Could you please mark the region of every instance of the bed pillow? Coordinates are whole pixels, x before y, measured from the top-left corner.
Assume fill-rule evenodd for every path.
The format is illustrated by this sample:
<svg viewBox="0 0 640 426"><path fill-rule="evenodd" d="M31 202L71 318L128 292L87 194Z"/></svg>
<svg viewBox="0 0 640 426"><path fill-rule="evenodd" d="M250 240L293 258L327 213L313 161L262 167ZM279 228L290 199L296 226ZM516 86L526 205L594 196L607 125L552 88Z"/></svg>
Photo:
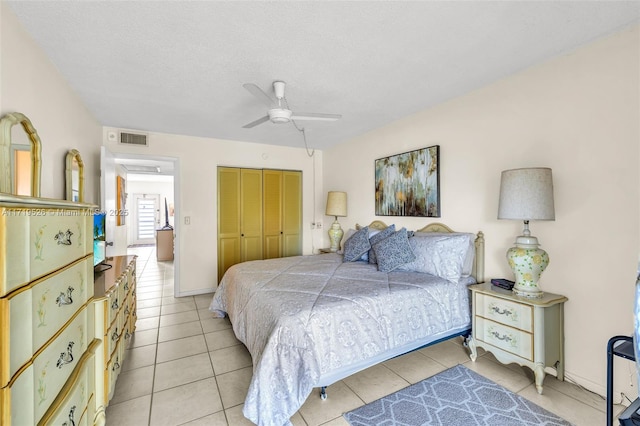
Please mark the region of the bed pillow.
<svg viewBox="0 0 640 426"><path fill-rule="evenodd" d="M369 239L370 243L372 246L376 243L383 240L392 235L396 231L394 223L383 230L371 233ZM368 253L368 262L371 264L377 264L375 253L373 249L370 249Z"/></svg>
<svg viewBox="0 0 640 426"><path fill-rule="evenodd" d="M408 241L415 255L415 260L405 264L398 268L405 271L428 273L442 278L452 282L458 282L462 275L463 267L469 245L470 234L448 234L425 237L423 236L414 236Z"/></svg>
<svg viewBox="0 0 640 426"><path fill-rule="evenodd" d="M416 257L410 247L406 229L403 228L388 237L377 242L373 246L379 271L386 272L390 272L407 263L414 261Z"/></svg>
<svg viewBox="0 0 640 426"><path fill-rule="evenodd" d="M368 227L364 227L357 231L348 239L344 242L344 249L343 262L351 262L361 260L361 258L371 247L369 242Z"/></svg>
<svg viewBox="0 0 640 426"><path fill-rule="evenodd" d="M475 256L475 241L476 235L472 233L463 233L459 232L449 233L423 232L414 232L412 236L429 238L445 236L464 235L468 235L469 246L464 260L462 272L461 277L465 278L471 276L474 264Z"/></svg>

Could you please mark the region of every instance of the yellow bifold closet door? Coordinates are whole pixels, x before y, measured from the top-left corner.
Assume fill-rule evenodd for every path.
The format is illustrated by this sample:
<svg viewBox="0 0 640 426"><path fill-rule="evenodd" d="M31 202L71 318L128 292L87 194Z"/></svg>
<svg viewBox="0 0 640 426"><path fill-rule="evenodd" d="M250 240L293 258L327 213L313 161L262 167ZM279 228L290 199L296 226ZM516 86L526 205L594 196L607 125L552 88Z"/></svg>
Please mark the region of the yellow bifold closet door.
<svg viewBox="0 0 640 426"><path fill-rule="evenodd" d="M236 168L225 168L219 167L217 175L218 187L217 201L218 225L218 280L219 282L228 268L233 265L241 262L240 223L240 169Z"/></svg>
<svg viewBox="0 0 640 426"><path fill-rule="evenodd" d="M241 231L240 239L241 243L241 261L259 260L263 258L263 232L262 209L263 198L262 197L262 170L256 169L241 169L241 198L240 209Z"/></svg>
<svg viewBox="0 0 640 426"><path fill-rule="evenodd" d="M264 258L266 259L282 257L283 223L283 206L282 202L283 172L280 170L263 170L263 194L264 244Z"/></svg>
<svg viewBox="0 0 640 426"><path fill-rule="evenodd" d="M253 169L218 167L218 280L220 280L228 268L234 264L250 260L266 259L298 255L302 254L302 172L265 169Z"/></svg>
<svg viewBox="0 0 640 426"><path fill-rule="evenodd" d="M284 257L294 256L302 254L302 172L298 171L283 171L283 195L282 199L283 207L283 223L282 227L283 231L283 247L281 256Z"/></svg>

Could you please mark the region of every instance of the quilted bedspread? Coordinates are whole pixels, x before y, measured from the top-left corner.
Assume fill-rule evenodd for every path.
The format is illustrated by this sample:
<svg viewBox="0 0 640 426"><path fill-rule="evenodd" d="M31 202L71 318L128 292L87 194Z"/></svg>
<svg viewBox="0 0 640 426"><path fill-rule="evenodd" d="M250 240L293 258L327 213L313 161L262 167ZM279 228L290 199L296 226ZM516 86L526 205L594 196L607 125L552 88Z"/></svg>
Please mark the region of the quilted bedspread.
<svg viewBox="0 0 640 426"><path fill-rule="evenodd" d="M342 256L333 253L246 262L232 266L225 274L208 308L218 317L229 316L238 339L243 342L251 354L253 362L253 376L244 405L244 415L258 425L288 425L290 417L300 408L314 387L331 383L319 383L321 376L355 365L391 349L420 341L429 336L470 324L469 296L465 283L455 284L428 274L409 272L378 272L376 266L363 262L342 262Z"/></svg>

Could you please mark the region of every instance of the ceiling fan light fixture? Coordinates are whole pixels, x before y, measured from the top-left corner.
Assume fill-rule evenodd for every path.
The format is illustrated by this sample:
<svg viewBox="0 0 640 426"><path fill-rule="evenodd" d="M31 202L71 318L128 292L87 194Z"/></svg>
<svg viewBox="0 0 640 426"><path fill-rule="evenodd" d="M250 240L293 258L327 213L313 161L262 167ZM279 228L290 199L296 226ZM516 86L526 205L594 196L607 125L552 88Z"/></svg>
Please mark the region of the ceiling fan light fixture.
<svg viewBox="0 0 640 426"><path fill-rule="evenodd" d="M268 113L271 121L277 124L284 123L288 123L291 119L292 111L285 109L277 108L269 109Z"/></svg>

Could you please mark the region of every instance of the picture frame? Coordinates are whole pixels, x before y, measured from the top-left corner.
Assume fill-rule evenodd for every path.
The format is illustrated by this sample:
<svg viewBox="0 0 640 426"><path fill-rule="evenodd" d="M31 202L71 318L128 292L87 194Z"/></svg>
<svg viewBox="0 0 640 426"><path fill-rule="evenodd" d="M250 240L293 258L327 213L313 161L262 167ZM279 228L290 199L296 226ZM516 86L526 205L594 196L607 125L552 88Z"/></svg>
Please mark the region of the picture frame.
<svg viewBox="0 0 640 426"><path fill-rule="evenodd" d="M439 175L440 153L439 145L432 146L378 159L375 160L375 215L380 216L440 217L440 179Z"/></svg>

